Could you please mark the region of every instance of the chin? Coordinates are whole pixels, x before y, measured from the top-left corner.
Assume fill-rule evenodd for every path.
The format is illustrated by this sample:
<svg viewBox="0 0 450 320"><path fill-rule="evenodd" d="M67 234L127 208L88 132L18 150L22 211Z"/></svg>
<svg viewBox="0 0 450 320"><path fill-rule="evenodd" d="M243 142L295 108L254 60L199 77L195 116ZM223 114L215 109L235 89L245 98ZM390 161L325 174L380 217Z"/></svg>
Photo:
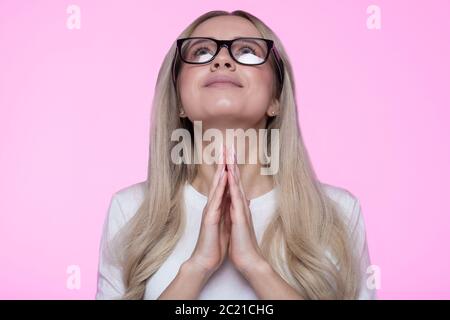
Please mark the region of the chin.
<svg viewBox="0 0 450 320"><path fill-rule="evenodd" d="M199 112L207 114L211 113L213 111L223 112L236 111L242 110L244 103L241 99L237 99L224 96L220 97L213 97L209 96L202 99L198 99L199 103L197 104Z"/></svg>

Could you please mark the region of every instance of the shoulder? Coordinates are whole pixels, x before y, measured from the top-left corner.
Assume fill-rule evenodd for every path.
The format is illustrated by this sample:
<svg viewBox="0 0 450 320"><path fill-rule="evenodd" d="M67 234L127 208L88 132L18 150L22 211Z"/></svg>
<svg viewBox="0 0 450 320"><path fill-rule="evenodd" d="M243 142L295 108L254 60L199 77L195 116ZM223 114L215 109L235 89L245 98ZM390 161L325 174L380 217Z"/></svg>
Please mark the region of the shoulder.
<svg viewBox="0 0 450 320"><path fill-rule="evenodd" d="M353 243L354 249L357 255L360 256L367 254L363 251L367 250L366 226L359 199L350 191L344 188L322 183L322 186L326 194L335 204L348 229L349 235Z"/></svg>
<svg viewBox="0 0 450 320"><path fill-rule="evenodd" d="M337 205L339 213L341 213L344 219L347 224L352 243L352 246L355 254L356 260L359 263L361 272L361 282L360 291L358 295L358 299L376 299L376 290L372 289L368 286L367 282L371 273L368 273L368 269L371 265L371 260L368 247L365 222L362 211L360 201L353 193L346 189L322 183L322 187L328 197Z"/></svg>
<svg viewBox="0 0 450 320"><path fill-rule="evenodd" d="M110 202L106 218L106 231L108 235L108 238L112 238L132 217L137 211L144 200L147 186L147 181L142 181L122 188L113 193L110 199Z"/></svg>
<svg viewBox="0 0 450 320"><path fill-rule="evenodd" d="M325 183L321 183L324 192L337 208L338 213L343 220L347 228L350 237L353 243L355 251L360 255L366 245L366 230L365 221L362 210L360 200L355 194L344 188Z"/></svg>
<svg viewBox="0 0 450 320"><path fill-rule="evenodd" d="M361 205L359 200L357 196L348 190L344 188L321 182L320 184L326 196L330 199L336 204L339 211L343 216L343 217L349 224L354 226L358 225L362 218L361 209Z"/></svg>
<svg viewBox="0 0 450 320"><path fill-rule="evenodd" d="M147 187L148 186L147 181L141 181L127 186L120 189L115 192L112 197L112 201L116 201L120 208L124 216L124 219L128 220L130 218L134 215L144 200Z"/></svg>
<svg viewBox="0 0 450 320"><path fill-rule="evenodd" d="M125 291L124 284L122 280L122 264L120 247L116 246L121 243L114 240L120 240L120 237L115 237L121 232L119 232L129 219L134 215L145 198L145 194L147 183L143 181L122 188L113 193L110 199L110 202L103 226L103 230L100 244L97 287L96 299L119 299Z"/></svg>
<svg viewBox="0 0 450 320"><path fill-rule="evenodd" d="M367 283L370 273L368 273L368 269L371 264L367 240L365 223L359 199L353 193L346 189L321 182L322 189L328 198L330 198L337 208L348 228L352 249L355 255L355 260L359 264L360 272L360 287L357 299L376 299L376 290L370 289Z"/></svg>

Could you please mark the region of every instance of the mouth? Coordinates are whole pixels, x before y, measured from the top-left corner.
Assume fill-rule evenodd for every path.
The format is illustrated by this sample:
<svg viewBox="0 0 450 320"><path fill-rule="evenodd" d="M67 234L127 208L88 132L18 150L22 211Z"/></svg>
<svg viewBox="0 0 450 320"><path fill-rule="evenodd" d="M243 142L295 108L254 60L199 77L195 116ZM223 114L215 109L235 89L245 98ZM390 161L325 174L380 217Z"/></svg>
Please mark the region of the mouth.
<svg viewBox="0 0 450 320"><path fill-rule="evenodd" d="M209 88L240 88L242 87L232 82L226 81L217 81L219 82L214 82L204 87Z"/></svg>
<svg viewBox="0 0 450 320"><path fill-rule="evenodd" d="M239 80L239 79L234 77L230 75L220 74L216 74L218 75L212 75L208 77L204 83L204 87L213 88L242 88L243 86Z"/></svg>

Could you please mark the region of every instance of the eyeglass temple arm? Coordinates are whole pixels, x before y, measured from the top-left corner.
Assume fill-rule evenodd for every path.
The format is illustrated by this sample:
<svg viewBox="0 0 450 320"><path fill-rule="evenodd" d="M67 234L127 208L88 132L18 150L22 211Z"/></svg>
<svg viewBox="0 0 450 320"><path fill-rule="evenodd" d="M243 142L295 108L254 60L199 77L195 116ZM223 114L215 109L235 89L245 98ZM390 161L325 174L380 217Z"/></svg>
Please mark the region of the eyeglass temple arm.
<svg viewBox="0 0 450 320"><path fill-rule="evenodd" d="M284 64L275 46L273 46L272 49L274 51L275 59L276 64L279 71L281 87L283 86L284 78Z"/></svg>
<svg viewBox="0 0 450 320"><path fill-rule="evenodd" d="M178 47L177 49L176 47L174 57L172 61L171 73L172 79L173 84L176 91L176 87L175 72L175 68L178 51Z"/></svg>

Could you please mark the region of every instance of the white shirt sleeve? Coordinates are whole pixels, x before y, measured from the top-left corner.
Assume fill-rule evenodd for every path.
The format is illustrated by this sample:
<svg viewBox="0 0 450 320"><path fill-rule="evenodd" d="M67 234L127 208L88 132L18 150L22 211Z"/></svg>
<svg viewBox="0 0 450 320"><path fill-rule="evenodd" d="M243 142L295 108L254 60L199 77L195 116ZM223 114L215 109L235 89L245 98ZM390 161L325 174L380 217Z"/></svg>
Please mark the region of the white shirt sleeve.
<svg viewBox="0 0 450 320"><path fill-rule="evenodd" d="M116 258L116 251L112 243L114 237L126 221L117 194L114 194L111 199L107 215L104 224L100 244L98 270L96 299L120 299L125 292L124 282L122 276L122 269Z"/></svg>
<svg viewBox="0 0 450 320"><path fill-rule="evenodd" d="M360 263L361 274L360 285L361 283L358 299L361 300L370 300L377 299L376 294L376 289L371 285L369 277L374 276L369 272L368 268L371 264L371 261L368 248L364 218L362 212L361 205L358 198L353 197L354 202L353 204L352 219L352 223L355 227L354 232L355 247L357 258Z"/></svg>

